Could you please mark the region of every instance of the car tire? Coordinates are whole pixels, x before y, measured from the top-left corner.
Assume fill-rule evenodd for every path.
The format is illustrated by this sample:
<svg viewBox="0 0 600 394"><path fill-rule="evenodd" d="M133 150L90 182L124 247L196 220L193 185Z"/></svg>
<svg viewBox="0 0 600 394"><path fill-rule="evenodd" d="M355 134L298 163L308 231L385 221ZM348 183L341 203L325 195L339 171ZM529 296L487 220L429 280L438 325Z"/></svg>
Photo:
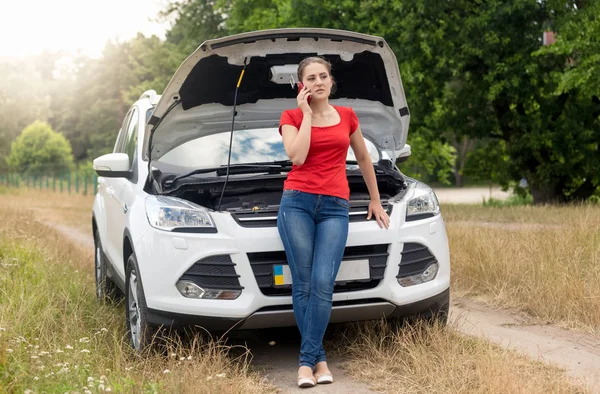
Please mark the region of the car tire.
<svg viewBox="0 0 600 394"><path fill-rule="evenodd" d="M139 353L146 351L150 348L155 338L157 331L156 327L148 323L147 318L148 314L139 267L134 252L128 258L126 267L125 300L126 323L130 345Z"/></svg>
<svg viewBox="0 0 600 394"><path fill-rule="evenodd" d="M96 229L94 234L95 252L95 272L96 294L97 299L102 302L106 302L107 301L116 303L121 301L123 297L123 294L113 281L108 277L107 272L108 268L107 264L107 260L104 253L98 228Z"/></svg>

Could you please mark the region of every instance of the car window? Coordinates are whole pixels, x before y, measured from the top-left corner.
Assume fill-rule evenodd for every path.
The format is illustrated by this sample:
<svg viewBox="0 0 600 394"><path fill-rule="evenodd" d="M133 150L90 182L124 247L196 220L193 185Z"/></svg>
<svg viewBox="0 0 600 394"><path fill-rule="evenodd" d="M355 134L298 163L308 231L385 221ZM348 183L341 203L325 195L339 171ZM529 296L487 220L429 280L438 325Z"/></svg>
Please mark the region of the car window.
<svg viewBox="0 0 600 394"><path fill-rule="evenodd" d="M125 138L127 134L128 126L133 110L130 110L125 117L120 130L119 131L113 150L113 153L118 153L122 152L123 147Z"/></svg>
<svg viewBox="0 0 600 394"><path fill-rule="evenodd" d="M131 117L128 127L127 135L125 141L123 152L128 154L130 167L131 169L136 151L138 131L139 117L139 111L134 108Z"/></svg>
<svg viewBox="0 0 600 394"><path fill-rule="evenodd" d="M151 107L151 108L147 110L146 115L146 119L145 123L148 123L149 120L155 108L156 107Z"/></svg>
<svg viewBox="0 0 600 394"><path fill-rule="evenodd" d="M235 164L289 160L280 135L277 128L263 128L259 129L253 129L235 130L233 138L231 157L231 164ZM161 157L158 161L178 166L200 168L216 167L227 164L230 136L230 132L223 132L205 136L187 142L173 149ZM376 147L369 140L364 139L374 163L379 160L379 153ZM356 160L351 148L349 148L347 160Z"/></svg>

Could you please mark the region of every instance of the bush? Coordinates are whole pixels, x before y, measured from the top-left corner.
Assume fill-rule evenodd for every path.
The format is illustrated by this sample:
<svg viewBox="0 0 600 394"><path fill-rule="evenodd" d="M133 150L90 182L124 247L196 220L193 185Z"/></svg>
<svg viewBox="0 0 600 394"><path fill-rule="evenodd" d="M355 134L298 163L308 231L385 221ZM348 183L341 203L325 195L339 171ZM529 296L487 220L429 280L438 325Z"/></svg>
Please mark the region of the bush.
<svg viewBox="0 0 600 394"><path fill-rule="evenodd" d="M58 175L72 170L73 166L73 158L71 146L67 139L61 134L53 130L46 122L36 121L24 129L22 133L11 145L11 153L7 158L7 162L11 170L19 173L24 176Z"/></svg>

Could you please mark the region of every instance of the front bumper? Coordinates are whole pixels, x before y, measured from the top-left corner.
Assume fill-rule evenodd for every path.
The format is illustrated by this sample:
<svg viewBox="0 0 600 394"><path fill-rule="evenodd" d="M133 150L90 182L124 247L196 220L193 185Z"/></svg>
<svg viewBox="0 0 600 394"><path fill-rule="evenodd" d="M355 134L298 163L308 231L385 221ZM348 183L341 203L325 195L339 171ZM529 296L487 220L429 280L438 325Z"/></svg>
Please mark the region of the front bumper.
<svg viewBox="0 0 600 394"><path fill-rule="evenodd" d="M227 329L237 324L236 328L256 328L294 325L291 295L265 295L259 287L248 257L252 253L283 251L283 247L276 227L252 228L241 227L228 213L212 213L218 232L214 234L173 233L154 229L147 225L147 230L134 247L139 266L151 323L164 325L181 324L199 324L209 329ZM347 246L376 245L387 244L388 257L383 277L375 287L367 289L334 293L331 322L375 319L385 316L400 316L412 313L404 312L414 309L427 309L429 300L436 300L448 290L450 282L450 266L447 237L441 215L426 219L409 222L404 221L405 204L397 204L390 216L390 229L381 229L375 221L350 223ZM228 255L235 267L242 290L241 294L236 300L210 300L186 298L181 295L174 284L199 260L215 255ZM397 280L404 244L416 243L427 247L439 264L437 276L430 282L407 287L400 286Z"/></svg>
<svg viewBox="0 0 600 394"><path fill-rule="evenodd" d="M199 326L211 331L221 331L253 329L296 326L296 323L291 305L288 307L275 310L260 310L243 319L173 313L149 309L147 317L148 323L157 326L162 326L175 328L189 326ZM400 318L420 315L431 316L443 309L450 300L450 290L447 289L441 293L430 298L404 305L396 306L388 302L378 302L346 305L334 302L330 319L330 323L340 323L353 321L374 320L382 318Z"/></svg>

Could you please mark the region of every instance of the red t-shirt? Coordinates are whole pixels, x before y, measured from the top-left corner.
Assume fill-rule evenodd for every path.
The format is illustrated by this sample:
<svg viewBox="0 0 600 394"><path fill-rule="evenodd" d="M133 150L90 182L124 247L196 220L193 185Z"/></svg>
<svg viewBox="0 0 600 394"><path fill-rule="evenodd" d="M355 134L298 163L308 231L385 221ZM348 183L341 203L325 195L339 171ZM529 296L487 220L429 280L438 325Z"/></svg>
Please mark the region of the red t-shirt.
<svg viewBox="0 0 600 394"><path fill-rule="evenodd" d="M350 142L350 136L357 130L359 123L356 115L352 108L348 107L334 106L340 116L340 122L336 125L324 127L312 126L311 133L310 147L304 165L293 165L284 184L284 190L297 190L309 193L335 196L349 200L350 192L346 172L346 160ZM280 119L279 133L282 133L281 125L291 125L299 129L303 119L303 114L300 108L284 111Z"/></svg>

